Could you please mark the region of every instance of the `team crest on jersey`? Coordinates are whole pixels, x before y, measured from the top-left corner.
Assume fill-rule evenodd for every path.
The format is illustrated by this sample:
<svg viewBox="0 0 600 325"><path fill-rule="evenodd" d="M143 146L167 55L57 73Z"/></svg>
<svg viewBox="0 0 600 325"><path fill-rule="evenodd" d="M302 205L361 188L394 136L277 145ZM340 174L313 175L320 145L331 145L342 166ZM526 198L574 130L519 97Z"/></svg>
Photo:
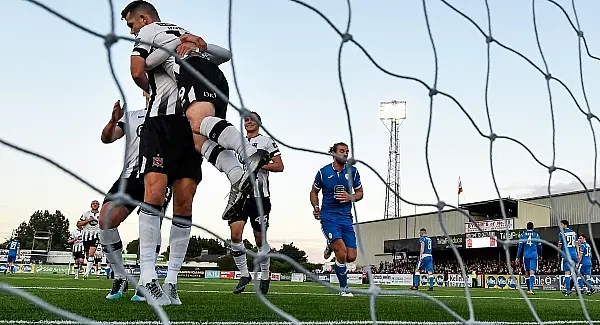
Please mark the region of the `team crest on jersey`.
<svg viewBox="0 0 600 325"><path fill-rule="evenodd" d="M153 157L152 160L152 167L157 167L162 168L163 166L163 157Z"/></svg>

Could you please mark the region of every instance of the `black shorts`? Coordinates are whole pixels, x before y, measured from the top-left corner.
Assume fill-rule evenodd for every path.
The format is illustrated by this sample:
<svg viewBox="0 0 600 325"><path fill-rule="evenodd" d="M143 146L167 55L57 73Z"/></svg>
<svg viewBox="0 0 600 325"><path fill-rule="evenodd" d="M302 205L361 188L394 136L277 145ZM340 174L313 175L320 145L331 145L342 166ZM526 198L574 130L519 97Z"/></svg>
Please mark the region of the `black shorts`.
<svg viewBox="0 0 600 325"><path fill-rule="evenodd" d="M250 219L251 226L254 231L258 232L262 231L261 230L260 220L255 197L249 197L246 202L241 213L229 220L228 224L230 225L235 222L240 221L247 222L248 219ZM265 216L264 218L265 222L265 231L269 226L269 216L271 208L270 198L266 197L262 197L262 205L264 210Z"/></svg>
<svg viewBox="0 0 600 325"><path fill-rule="evenodd" d="M196 77L185 67L181 64L179 75L177 79L179 92L177 105L185 112L189 105L195 101L210 102L215 106L215 117L225 119L227 110L228 103L220 98L213 90ZM210 61L201 57L193 56L185 60L189 64L225 95L229 98L229 88L227 79L217 65Z"/></svg>
<svg viewBox="0 0 600 325"><path fill-rule="evenodd" d="M144 202L144 191L145 193L143 177L130 176L126 181L125 192L128 195L133 199L140 202ZM172 197L172 192L171 188L167 187L165 195L165 202L163 206L163 213L169 204ZM121 179L117 179L114 183L110 189L107 194L113 194L117 193L119 188ZM130 214L138 205L130 204L125 204L125 206L128 210ZM105 196L103 204L112 200Z"/></svg>
<svg viewBox="0 0 600 325"><path fill-rule="evenodd" d="M181 115L166 115L168 116L146 117L144 124L144 130L141 135L140 140L140 165L141 167L140 174L152 172L160 173L167 176L169 184L178 179L187 178L193 179L200 183L202 176L202 155L194 149L193 134L189 123L186 117Z"/></svg>
<svg viewBox="0 0 600 325"><path fill-rule="evenodd" d="M97 246L99 242L98 236L94 238L89 240L84 240L83 243L84 248L85 252L83 253L87 254L89 251L91 247L97 247Z"/></svg>
<svg viewBox="0 0 600 325"><path fill-rule="evenodd" d="M84 252L73 252L73 256L74 260L83 259L85 258L85 256Z"/></svg>

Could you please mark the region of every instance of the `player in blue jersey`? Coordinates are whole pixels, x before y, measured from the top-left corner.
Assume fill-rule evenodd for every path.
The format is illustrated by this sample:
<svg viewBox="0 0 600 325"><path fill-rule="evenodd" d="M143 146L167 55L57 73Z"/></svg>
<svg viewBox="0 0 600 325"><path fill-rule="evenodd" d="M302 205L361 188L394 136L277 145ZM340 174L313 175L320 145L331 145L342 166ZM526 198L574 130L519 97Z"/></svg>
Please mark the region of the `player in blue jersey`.
<svg viewBox="0 0 600 325"><path fill-rule="evenodd" d="M432 240L427 236L427 232L425 228L421 228L420 231L420 250L419 259L416 267L413 282L413 286L409 289L414 290L418 290L419 285L421 277L420 276L421 272L426 272L428 275L428 280L429 286L428 291L433 291L434 282L433 269L432 244Z"/></svg>
<svg viewBox="0 0 600 325"><path fill-rule="evenodd" d="M578 283L581 290L584 291L589 295L593 293L594 291L593 287L590 281L591 275L592 266L592 262L591 257L592 257L591 246L587 243L587 239L585 235L581 234L578 241L578 269L579 273L578 276Z"/></svg>
<svg viewBox="0 0 600 325"><path fill-rule="evenodd" d="M345 163L349 152L347 144L340 142L335 144L330 148L329 153L335 155L333 163L325 166L317 172L310 194L310 200L313 207L313 216L321 222L321 228L335 254L336 260L334 267L341 289L347 288L347 270L346 263L355 261L357 256L357 246L355 232L353 226L352 204L363 199L363 189L357 167L346 167ZM319 204L318 192L323 191L321 208ZM349 292L341 291L341 296L354 296Z"/></svg>
<svg viewBox="0 0 600 325"><path fill-rule="evenodd" d="M565 296L571 296L571 266L574 270L576 268L575 264L578 260L577 251L577 233L569 228L569 222L566 220L561 220L560 225L560 229L558 241L558 247L561 251L561 268L565 275L564 281L565 291Z"/></svg>
<svg viewBox="0 0 600 325"><path fill-rule="evenodd" d="M8 267L3 274L6 274L8 270L12 275L14 272L14 264L16 261L17 257L20 253L20 249L21 245L20 241L16 238L10 240L7 247L8 247L8 255L7 257Z"/></svg>
<svg viewBox="0 0 600 325"><path fill-rule="evenodd" d="M527 222L527 230L521 234L515 263L518 265L520 261L522 252L522 259L527 287L527 293L533 295L534 295L533 290L535 282L535 273L537 270L538 264L538 260L542 253L542 243L539 241L541 237L534 229L534 224L531 222Z"/></svg>

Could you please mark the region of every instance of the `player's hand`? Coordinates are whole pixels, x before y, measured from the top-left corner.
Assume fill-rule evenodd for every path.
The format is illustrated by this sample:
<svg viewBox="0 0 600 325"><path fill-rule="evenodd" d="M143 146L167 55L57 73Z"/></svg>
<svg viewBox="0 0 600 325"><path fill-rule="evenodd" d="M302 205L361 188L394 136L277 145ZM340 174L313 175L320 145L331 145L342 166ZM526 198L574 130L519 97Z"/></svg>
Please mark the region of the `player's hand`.
<svg viewBox="0 0 600 325"><path fill-rule="evenodd" d="M313 215L316 220L320 220L320 208L318 206L314 206L316 207L313 207Z"/></svg>
<svg viewBox="0 0 600 325"><path fill-rule="evenodd" d="M335 193L334 197L339 201L342 203L345 203L350 201L353 199L352 195L351 195L345 191L341 192L339 192Z"/></svg>
<svg viewBox="0 0 600 325"><path fill-rule="evenodd" d="M116 122L117 122L122 118L124 114L123 109L122 109L120 104L120 100L119 100L114 104L111 117L111 121Z"/></svg>
<svg viewBox="0 0 600 325"><path fill-rule="evenodd" d="M190 42L186 42L181 44L177 47L176 51L179 56L182 57L195 50L200 48L194 43Z"/></svg>
<svg viewBox="0 0 600 325"><path fill-rule="evenodd" d="M207 43L200 37L192 34L185 34L179 37L182 44L186 42L190 42L195 44L200 51L206 51L207 47Z"/></svg>

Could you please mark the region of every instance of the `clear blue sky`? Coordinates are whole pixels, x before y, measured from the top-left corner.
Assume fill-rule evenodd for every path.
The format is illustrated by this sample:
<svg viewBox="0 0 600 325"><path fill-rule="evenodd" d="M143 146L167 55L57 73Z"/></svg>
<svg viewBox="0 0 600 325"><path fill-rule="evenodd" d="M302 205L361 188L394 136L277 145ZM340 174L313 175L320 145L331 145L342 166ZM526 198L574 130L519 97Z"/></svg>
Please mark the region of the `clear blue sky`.
<svg viewBox="0 0 600 325"><path fill-rule="evenodd" d="M0 32L4 45L0 58L3 63L1 85L3 96L0 137L52 158L106 191L120 172L124 147L123 140L109 146L100 143L100 134L119 95L110 75L102 40L75 28L23 0L4 4L5 28ZM338 37L317 14L289 1L234 1L232 50L245 104L262 115L264 124L281 140L294 145L326 151L333 142L350 141L337 74ZM355 135L355 156L368 162L385 177L387 167L388 133L378 118L378 101L395 99L408 101L407 119L401 127L402 196L415 202L436 203L425 165L425 139L429 114L429 100L426 90L416 83L387 76L377 70L354 45L344 47L342 69ZM421 1L353 1L351 33L385 69L433 83L434 61L425 23ZM493 45L489 101L494 131L523 141L543 162L550 163L552 150L549 100L543 77L519 57ZM444 201L456 204L457 180L460 175L464 190L461 202L495 198L495 192L490 175L489 141L479 136L463 113L449 99L435 97L429 154L435 186ZM72 223L88 208L91 200L104 197L40 160L1 147L0 237L9 237L11 230L37 209L61 210ZM484 39L471 24L438 1L426 1L439 59L439 89L455 96L484 131L488 132L484 100L486 49ZM312 218L308 195L316 171L331 160L327 157L281 148L285 171L272 176L273 204L270 238L273 247L292 242L308 252L311 260L319 263L324 241L318 222ZM589 182L593 180L593 139L587 122L563 88L551 83L557 131L557 165L568 168ZM541 43L552 73L564 81L584 106L579 76L577 38L560 10L546 1L536 1ZM227 1L155 1L162 20L179 24L210 42L227 47ZM493 145L496 176L503 196L523 197L540 191L548 181L548 173L518 146L502 140ZM542 65L535 41L530 0L491 1L493 36ZM229 182L209 164L204 164L205 176L194 202L194 221L226 237L229 229L221 217ZM107 1L60 0L45 3L95 31L108 32L110 14ZM358 205L358 221L376 220L383 217L385 189L374 173L359 165L366 196ZM113 47L114 67L132 108L141 108L145 101L130 77L128 67L132 42L121 41ZM597 16L600 3L593 1L577 1L577 10L592 52L599 56ZM584 75L592 110L597 107L600 63L584 57ZM347 11L344 0L318 1L310 1L340 28L345 28ZM451 1L483 27L487 31L484 1ZM122 227L122 236L126 242L137 238L137 216L132 214ZM580 188L569 175L558 172L552 179L557 190ZM118 34L129 33L118 13L129 1L115 2ZM229 63L222 67L229 79L233 101L239 103ZM227 118L237 126L240 116L230 107ZM166 248L170 222L163 226L163 243ZM403 203L403 214L413 214L416 208Z"/></svg>

